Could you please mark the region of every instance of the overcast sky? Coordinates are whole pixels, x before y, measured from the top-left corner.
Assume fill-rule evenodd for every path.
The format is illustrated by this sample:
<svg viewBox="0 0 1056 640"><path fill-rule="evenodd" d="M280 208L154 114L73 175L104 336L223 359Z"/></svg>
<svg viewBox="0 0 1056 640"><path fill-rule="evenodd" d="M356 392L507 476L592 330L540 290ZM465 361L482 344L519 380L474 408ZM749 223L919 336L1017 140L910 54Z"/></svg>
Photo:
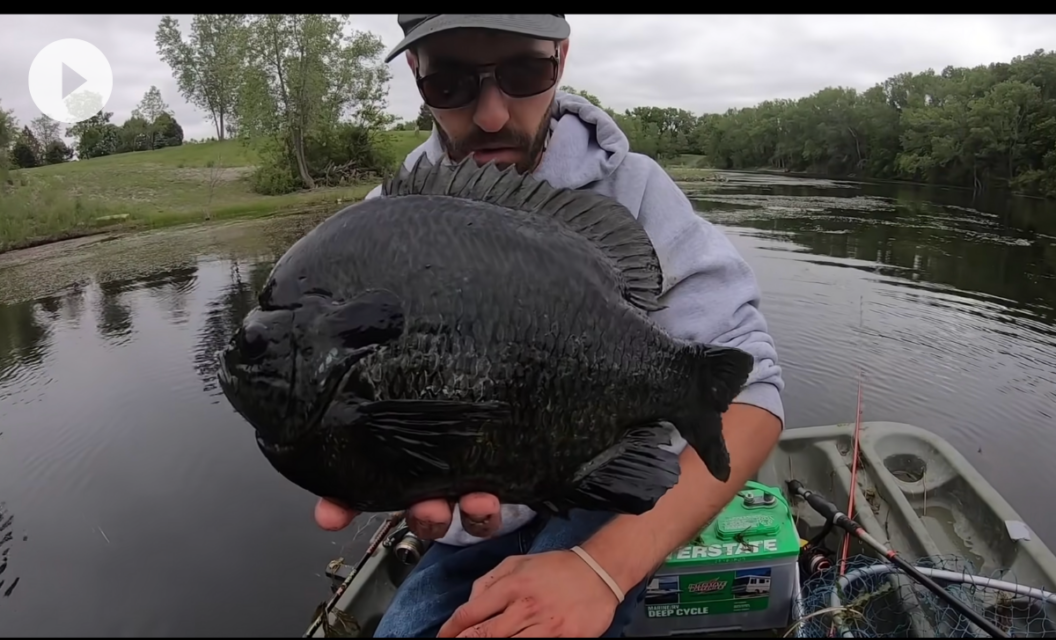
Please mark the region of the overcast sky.
<svg viewBox="0 0 1056 640"><path fill-rule="evenodd" d="M569 61L563 83L588 90L617 111L639 105L674 106L701 113L754 104L766 99L801 97L829 85L843 85L864 89L896 73L1004 61L1039 48L1056 48L1056 15L960 16L844 16L570 15L572 31ZM85 39L103 50L114 71L114 92L105 109L114 112L114 121L121 124L151 84L157 85L190 139L211 135L212 125L180 96L169 68L159 60L153 40L161 15L49 16L5 15L0 23L0 107L13 110L23 124L40 114L29 97L27 71L36 53L53 40L69 37ZM414 118L421 103L403 57L393 60L389 98L389 111L403 118ZM380 35L388 49L402 38L395 15L355 15L354 26ZM179 14L180 26L187 30L191 16Z"/></svg>

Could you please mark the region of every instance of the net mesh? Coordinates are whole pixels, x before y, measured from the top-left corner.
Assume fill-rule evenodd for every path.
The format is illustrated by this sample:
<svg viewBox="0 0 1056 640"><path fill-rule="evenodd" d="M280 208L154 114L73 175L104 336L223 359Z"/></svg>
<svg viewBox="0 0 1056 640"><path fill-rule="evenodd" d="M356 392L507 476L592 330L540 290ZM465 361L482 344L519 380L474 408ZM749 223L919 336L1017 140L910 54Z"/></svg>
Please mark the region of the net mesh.
<svg viewBox="0 0 1056 640"><path fill-rule="evenodd" d="M908 576L896 570L891 573L870 573L868 568L888 564L871 556L858 555L848 558L845 573L848 577L858 575L839 590L839 602L832 602L832 592L840 576L838 561L832 567L807 578L801 588L802 603L799 619L787 635L791 637L841 637L844 630L852 637L988 637L962 614ZM1044 594L1018 595L1014 590L1015 578L1007 574L982 576L1003 581L1006 585L979 585L940 579L938 574L929 575L952 595L1006 632L1011 638L1055 638L1056 630L1052 617L1056 611L1044 598ZM962 576L981 576L970 562L959 556L933 556L914 563L919 568L947 571Z"/></svg>

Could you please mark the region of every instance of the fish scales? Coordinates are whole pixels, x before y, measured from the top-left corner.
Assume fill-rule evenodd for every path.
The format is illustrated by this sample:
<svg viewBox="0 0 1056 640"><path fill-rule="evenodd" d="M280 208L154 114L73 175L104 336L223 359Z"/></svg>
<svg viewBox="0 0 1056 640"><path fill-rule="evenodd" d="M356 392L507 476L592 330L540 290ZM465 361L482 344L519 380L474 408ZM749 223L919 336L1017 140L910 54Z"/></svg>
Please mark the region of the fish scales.
<svg viewBox="0 0 1056 640"><path fill-rule="evenodd" d="M573 507L642 514L678 479L678 458L661 446L672 442L667 423L675 425L717 478L729 477L729 461L721 431L721 416L753 367L750 355L736 349L690 343L671 337L648 317L659 308L662 274L650 241L630 212L613 200L590 192L556 189L525 174L462 163L452 169L423 160L386 183L384 197L358 203L337 213L292 246L277 263L254 308L221 356L220 383L229 402L254 426L261 451L280 473L307 490L365 511L399 510L428 497L454 499L469 491L488 491L507 503L522 503L563 516Z"/></svg>

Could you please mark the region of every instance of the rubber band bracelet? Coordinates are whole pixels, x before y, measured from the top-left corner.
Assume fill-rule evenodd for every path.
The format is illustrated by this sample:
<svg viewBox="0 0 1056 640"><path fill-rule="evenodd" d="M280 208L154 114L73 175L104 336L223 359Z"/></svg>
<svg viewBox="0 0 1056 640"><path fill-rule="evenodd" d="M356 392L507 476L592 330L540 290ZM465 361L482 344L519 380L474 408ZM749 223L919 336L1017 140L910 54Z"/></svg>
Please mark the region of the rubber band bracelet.
<svg viewBox="0 0 1056 640"><path fill-rule="evenodd" d="M583 560L607 585L616 597L620 604L624 601L625 595L622 590L611 576L583 549L579 546L575 546L570 549Z"/></svg>

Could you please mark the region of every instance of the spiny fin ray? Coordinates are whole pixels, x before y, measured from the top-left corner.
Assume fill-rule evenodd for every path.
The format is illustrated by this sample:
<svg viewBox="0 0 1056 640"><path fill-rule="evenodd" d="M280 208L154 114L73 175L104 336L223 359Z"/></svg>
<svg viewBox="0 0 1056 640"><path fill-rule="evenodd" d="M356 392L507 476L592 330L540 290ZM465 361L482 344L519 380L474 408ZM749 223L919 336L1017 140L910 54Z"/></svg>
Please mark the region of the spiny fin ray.
<svg viewBox="0 0 1056 640"><path fill-rule="evenodd" d="M589 190L557 188L529 174L519 174L514 166L501 170L492 161L480 168L470 157L453 166L430 162L423 152L409 170L402 166L398 174L384 182L381 195L392 197L416 195L455 197L548 216L558 220L596 245L620 275L623 297L630 303L646 312L656 311L665 308L659 301L662 290L662 273L660 263L649 237L630 211L614 199Z"/></svg>

